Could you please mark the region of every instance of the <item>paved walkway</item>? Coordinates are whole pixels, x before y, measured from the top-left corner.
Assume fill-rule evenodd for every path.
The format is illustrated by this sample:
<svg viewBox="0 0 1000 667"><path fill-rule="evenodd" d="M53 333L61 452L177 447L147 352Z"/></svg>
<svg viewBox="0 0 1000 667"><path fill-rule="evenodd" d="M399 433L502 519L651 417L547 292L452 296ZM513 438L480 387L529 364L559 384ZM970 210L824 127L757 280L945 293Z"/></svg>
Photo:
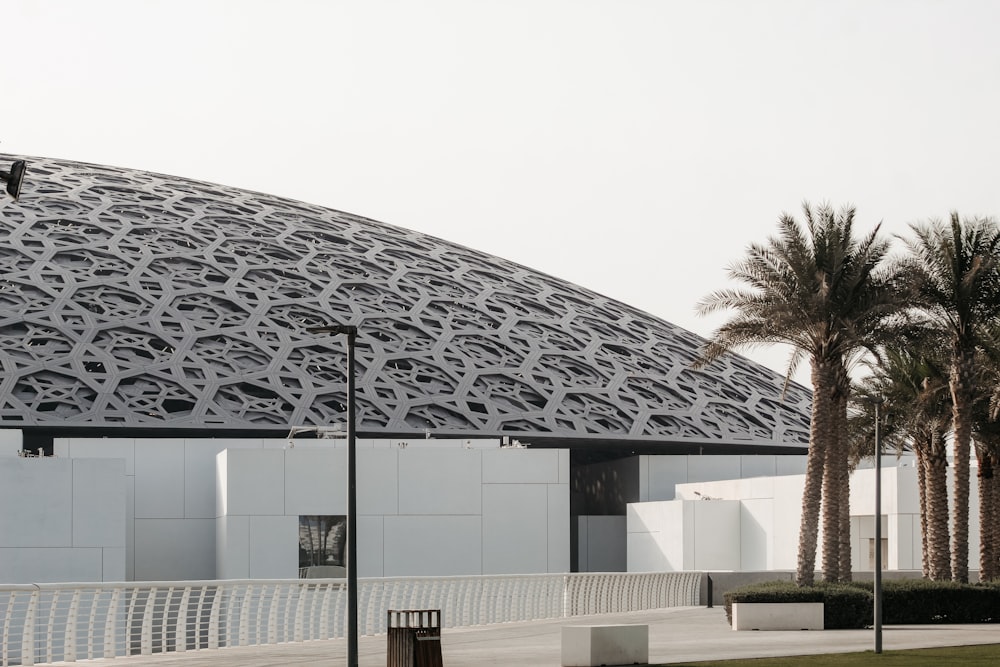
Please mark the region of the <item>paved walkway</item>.
<svg viewBox="0 0 1000 667"><path fill-rule="evenodd" d="M561 626L566 625L637 623L649 624L650 664L689 662L703 660L764 657L862 651L873 650L873 630L734 632L726 622L724 608L685 607L653 611L442 630L443 663L448 667L478 667L520 665L530 667L558 667L561 662ZM280 665L327 666L345 665L346 643L343 639L253 647L244 647L89 661L87 666L116 667L135 665L154 667L267 667ZM1000 643L1000 624L986 625L886 626L883 632L883 650ZM359 647L360 666L365 667L386 667L386 635L360 638Z"/></svg>

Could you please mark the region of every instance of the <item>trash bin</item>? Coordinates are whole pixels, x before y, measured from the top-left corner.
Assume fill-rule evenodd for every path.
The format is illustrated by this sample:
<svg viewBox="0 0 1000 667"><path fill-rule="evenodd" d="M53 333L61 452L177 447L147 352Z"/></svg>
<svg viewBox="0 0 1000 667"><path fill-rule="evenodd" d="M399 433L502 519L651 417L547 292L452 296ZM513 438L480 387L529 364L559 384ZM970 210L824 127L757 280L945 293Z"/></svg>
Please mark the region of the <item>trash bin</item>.
<svg viewBox="0 0 1000 667"><path fill-rule="evenodd" d="M441 610L388 610L388 622L387 667L442 667L441 638Z"/></svg>

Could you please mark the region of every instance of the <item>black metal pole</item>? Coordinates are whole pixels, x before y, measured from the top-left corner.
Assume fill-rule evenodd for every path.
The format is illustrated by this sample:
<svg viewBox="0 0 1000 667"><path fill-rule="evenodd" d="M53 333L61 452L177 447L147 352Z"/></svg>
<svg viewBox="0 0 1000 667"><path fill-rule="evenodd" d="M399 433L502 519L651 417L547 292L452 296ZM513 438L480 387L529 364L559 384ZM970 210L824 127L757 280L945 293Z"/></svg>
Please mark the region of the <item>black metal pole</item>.
<svg viewBox="0 0 1000 667"><path fill-rule="evenodd" d="M346 559L347 591L347 667L359 667L358 644L357 521L356 429L355 346L357 334L357 326L339 324L307 328L310 333L343 334L347 337L347 429L348 446L347 457L347 520Z"/></svg>
<svg viewBox="0 0 1000 667"><path fill-rule="evenodd" d="M881 545L881 453L880 430L880 402L875 402L875 429L874 433L875 443L875 524L874 528L875 542L874 600L873 614L874 626L874 652L878 654L882 653L882 568Z"/></svg>
<svg viewBox="0 0 1000 667"><path fill-rule="evenodd" d="M348 651L348 667L357 667L359 663L358 646L357 533L356 438L355 361L355 350L356 328L352 327L347 332L348 367L347 372L348 416L348 440L347 465L348 469L347 500L348 521L347 526L347 573L348 619L347 637Z"/></svg>

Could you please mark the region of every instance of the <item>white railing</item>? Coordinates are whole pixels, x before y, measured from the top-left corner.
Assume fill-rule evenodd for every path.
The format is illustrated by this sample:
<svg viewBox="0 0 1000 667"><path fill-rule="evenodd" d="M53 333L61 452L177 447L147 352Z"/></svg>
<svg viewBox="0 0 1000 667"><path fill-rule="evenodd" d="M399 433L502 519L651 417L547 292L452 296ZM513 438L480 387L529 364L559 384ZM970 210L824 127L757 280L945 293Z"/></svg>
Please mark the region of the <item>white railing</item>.
<svg viewBox="0 0 1000 667"><path fill-rule="evenodd" d="M258 645L344 637L346 621L344 581L339 579L245 580L128 583L0 585L1 667L234 646ZM359 579L359 633L366 635L385 633L387 609L441 609L444 628L697 605L702 573L607 573Z"/></svg>

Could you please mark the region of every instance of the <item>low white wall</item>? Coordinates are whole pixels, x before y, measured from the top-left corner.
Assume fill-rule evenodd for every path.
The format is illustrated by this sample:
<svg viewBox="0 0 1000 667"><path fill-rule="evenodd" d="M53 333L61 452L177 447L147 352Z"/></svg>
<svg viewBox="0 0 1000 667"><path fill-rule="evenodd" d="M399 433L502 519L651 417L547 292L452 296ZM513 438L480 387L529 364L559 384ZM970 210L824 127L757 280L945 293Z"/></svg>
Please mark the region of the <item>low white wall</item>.
<svg viewBox="0 0 1000 667"><path fill-rule="evenodd" d="M125 577L125 538L126 530L124 461L120 459L72 460L49 457L23 458L16 456L0 456L0 552L0 582L16 584L25 583L119 581Z"/></svg>
<svg viewBox="0 0 1000 667"><path fill-rule="evenodd" d="M359 577L462 575L566 572L569 568L569 464L567 450L424 448L359 448L357 458ZM345 448L299 447L285 450L228 450L218 454L217 577L225 579L296 577L298 566L298 519L300 515L346 515Z"/></svg>
<svg viewBox="0 0 1000 667"><path fill-rule="evenodd" d="M632 571L700 569L735 570L796 570L804 475L780 476L677 484L673 501L630 504L628 518L628 570ZM882 471L882 535L889 545L884 567L891 570L921 570L921 543L917 478L912 459L885 458ZM852 550L853 567L857 572L870 569L869 550L874 534L874 469L855 470L851 478ZM978 498L976 477L972 474L970 497L970 568L977 569L979 544ZM736 517L717 515L710 519L713 529L706 534L694 512L724 501L736 502L738 509L732 511ZM735 563L717 554L737 554ZM709 556L722 558L723 564L710 564ZM822 551L817 553L817 569L822 567Z"/></svg>
<svg viewBox="0 0 1000 667"><path fill-rule="evenodd" d="M740 501L725 500L691 501L676 500L647 503L630 504L627 517L628 545L627 561L629 572L659 571L735 570L740 568L740 551L739 546L741 507Z"/></svg>

